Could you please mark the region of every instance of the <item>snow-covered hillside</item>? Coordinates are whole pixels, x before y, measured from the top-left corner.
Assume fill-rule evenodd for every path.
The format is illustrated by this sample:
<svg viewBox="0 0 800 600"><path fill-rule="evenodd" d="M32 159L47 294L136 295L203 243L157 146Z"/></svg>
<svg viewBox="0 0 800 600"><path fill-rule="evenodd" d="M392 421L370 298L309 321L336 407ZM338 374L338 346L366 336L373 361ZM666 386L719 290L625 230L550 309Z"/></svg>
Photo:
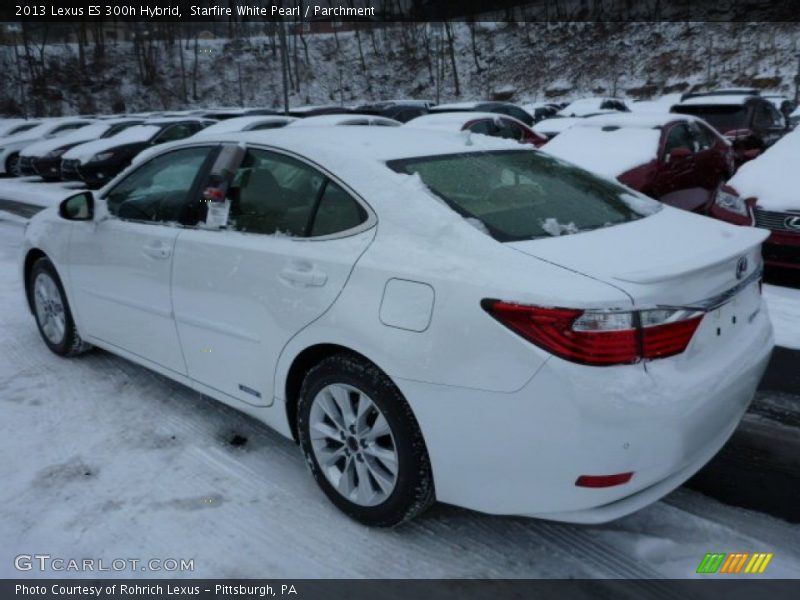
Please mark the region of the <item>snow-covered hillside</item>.
<svg viewBox="0 0 800 600"><path fill-rule="evenodd" d="M414 97L436 100L438 85L441 100L486 98L495 95L517 101L570 98L594 93L646 98L685 90L695 85L726 86L752 86L793 95L800 25L795 23L529 23L483 22L474 24L452 23L439 31L424 23L398 23L357 31L289 37L290 103L353 103L363 100ZM139 48L138 61L132 42L106 43L103 57L96 57L91 43L86 46L82 68L76 44L19 45L19 62L13 46L0 47L0 70L5 76L0 93L0 113L28 107L29 112L55 114L157 110L216 105L282 105L281 59L276 35L227 39L164 42L159 39Z"/></svg>

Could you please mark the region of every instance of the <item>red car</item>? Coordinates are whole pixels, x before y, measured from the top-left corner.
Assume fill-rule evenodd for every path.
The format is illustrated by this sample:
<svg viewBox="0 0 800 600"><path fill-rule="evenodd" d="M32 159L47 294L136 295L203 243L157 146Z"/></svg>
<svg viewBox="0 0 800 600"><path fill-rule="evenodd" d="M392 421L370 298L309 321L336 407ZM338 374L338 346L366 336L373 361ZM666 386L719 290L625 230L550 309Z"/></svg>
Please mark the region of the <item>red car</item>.
<svg viewBox="0 0 800 600"><path fill-rule="evenodd" d="M470 112L439 112L421 116L408 121L404 126L406 127L455 131L469 130L474 133L517 140L521 143L526 143L538 147L546 143L547 138L535 132L524 123L513 117L494 113Z"/></svg>
<svg viewBox="0 0 800 600"><path fill-rule="evenodd" d="M765 265L792 270L800 275L800 196L797 192L798 186L798 170L800 166L800 130L796 130L781 139L760 156L742 166L733 178L717 193L711 213L714 217L736 224L753 226L770 230L771 234L762 247Z"/></svg>
<svg viewBox="0 0 800 600"><path fill-rule="evenodd" d="M693 117L671 114L645 114L624 113L589 117L560 134L545 145L543 151L611 179L615 179L636 190L677 208L707 214L713 202L717 188L734 173L734 156L731 144L706 123Z"/></svg>

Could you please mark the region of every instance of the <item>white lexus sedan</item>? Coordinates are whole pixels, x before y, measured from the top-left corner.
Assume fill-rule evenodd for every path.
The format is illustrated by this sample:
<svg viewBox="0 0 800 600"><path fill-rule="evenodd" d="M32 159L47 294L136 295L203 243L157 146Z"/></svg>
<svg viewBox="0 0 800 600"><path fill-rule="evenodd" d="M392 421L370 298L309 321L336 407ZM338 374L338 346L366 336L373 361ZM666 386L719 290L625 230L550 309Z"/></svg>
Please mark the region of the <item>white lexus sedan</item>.
<svg viewBox="0 0 800 600"><path fill-rule="evenodd" d="M80 192L34 217L27 228L20 267L30 307L46 345L59 355L76 355L93 346L118 354L252 415L299 443L319 487L343 512L366 524L388 527L415 516L437 500L485 512L589 523L616 519L658 500L698 471L726 442L749 405L773 347L772 330L760 293L762 231L735 226L670 208L562 161L507 140L391 127L289 127L184 140L155 150L96 193Z"/></svg>

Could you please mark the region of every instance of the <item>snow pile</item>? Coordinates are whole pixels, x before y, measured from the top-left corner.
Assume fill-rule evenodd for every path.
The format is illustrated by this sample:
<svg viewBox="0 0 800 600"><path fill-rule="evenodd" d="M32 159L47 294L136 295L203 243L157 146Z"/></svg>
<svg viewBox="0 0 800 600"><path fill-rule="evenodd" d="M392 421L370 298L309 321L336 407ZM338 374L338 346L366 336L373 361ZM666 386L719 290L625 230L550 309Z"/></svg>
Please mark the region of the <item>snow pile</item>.
<svg viewBox="0 0 800 600"><path fill-rule="evenodd" d="M773 323L776 345L800 350L800 289L796 289L764 284L763 289L763 294L768 307L770 317Z"/></svg>
<svg viewBox="0 0 800 600"><path fill-rule="evenodd" d="M661 131L654 128L632 127L607 128L597 127L572 127L546 144L541 149L549 154L573 163L583 168L610 179L615 179L627 171L650 162L656 159Z"/></svg>
<svg viewBox="0 0 800 600"><path fill-rule="evenodd" d="M549 234L554 237L564 234L574 234L579 232L578 227L572 222L565 224L559 223L557 219L552 217L544 219L541 225L542 229Z"/></svg>
<svg viewBox="0 0 800 600"><path fill-rule="evenodd" d="M759 157L742 165L728 183L743 197L748 198L753 197L757 198L759 207L775 211L800 210L800 158L800 128L786 135Z"/></svg>

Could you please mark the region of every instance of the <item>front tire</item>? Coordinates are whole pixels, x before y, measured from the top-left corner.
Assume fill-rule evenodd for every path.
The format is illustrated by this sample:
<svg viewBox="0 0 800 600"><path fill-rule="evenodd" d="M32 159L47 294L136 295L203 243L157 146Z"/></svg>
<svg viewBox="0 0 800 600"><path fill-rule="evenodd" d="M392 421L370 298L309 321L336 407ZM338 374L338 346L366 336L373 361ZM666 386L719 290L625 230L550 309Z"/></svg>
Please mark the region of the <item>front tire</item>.
<svg viewBox="0 0 800 600"><path fill-rule="evenodd" d="M21 175L19 167L19 153L14 153L7 158L5 167L6 175L13 177L20 177Z"/></svg>
<svg viewBox="0 0 800 600"><path fill-rule="evenodd" d="M332 502L348 516L366 525L384 527L394 526L411 519L426 510L435 500L430 462L421 432L410 408L397 387L374 365L355 356L341 354L327 358L309 371L302 385L298 409L298 431L301 447L315 480Z"/></svg>
<svg viewBox="0 0 800 600"><path fill-rule="evenodd" d="M87 350L92 347L83 341L80 337L75 326L62 284L52 263L47 258L41 257L34 263L28 283L28 291L37 325L43 340L51 351L61 356L74 356Z"/></svg>

